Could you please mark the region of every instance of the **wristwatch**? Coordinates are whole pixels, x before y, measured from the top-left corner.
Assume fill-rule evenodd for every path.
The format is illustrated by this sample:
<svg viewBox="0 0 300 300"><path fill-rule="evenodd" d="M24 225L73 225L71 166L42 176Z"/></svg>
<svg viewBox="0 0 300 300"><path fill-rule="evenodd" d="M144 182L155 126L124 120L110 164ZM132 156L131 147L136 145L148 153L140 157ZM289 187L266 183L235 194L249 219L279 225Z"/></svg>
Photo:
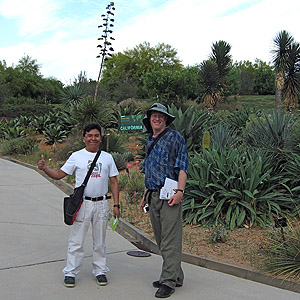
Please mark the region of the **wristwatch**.
<svg viewBox="0 0 300 300"><path fill-rule="evenodd" d="M113 207L118 207L120 210L120 205L118 204L114 204Z"/></svg>
<svg viewBox="0 0 300 300"><path fill-rule="evenodd" d="M182 194L184 194L184 190L180 189L177 189L175 190L177 194L178 191L182 192Z"/></svg>

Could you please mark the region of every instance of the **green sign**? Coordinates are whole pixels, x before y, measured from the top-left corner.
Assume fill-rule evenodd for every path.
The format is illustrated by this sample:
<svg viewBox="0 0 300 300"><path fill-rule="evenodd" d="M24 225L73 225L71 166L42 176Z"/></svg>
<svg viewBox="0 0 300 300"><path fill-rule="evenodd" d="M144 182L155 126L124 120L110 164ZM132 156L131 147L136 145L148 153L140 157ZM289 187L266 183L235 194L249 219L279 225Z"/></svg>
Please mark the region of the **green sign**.
<svg viewBox="0 0 300 300"><path fill-rule="evenodd" d="M138 130L139 131L143 130L143 125L142 120L144 116L142 115L130 115L128 116L120 116L119 119L119 130L122 131L134 131Z"/></svg>

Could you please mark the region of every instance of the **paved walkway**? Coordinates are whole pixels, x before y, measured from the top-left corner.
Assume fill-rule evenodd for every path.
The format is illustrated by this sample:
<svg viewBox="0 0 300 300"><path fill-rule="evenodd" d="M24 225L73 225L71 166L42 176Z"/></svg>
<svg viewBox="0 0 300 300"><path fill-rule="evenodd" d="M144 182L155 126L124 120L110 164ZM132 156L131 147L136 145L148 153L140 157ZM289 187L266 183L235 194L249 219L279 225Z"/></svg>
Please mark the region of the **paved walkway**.
<svg viewBox="0 0 300 300"><path fill-rule="evenodd" d="M62 270L65 265L66 252L69 227L63 224L62 207L62 200L65 195L62 191L34 170L6 160L0 159L0 273L0 300L60 300L64 299L81 300L92 300L96 299L111 300L143 300L154 299L155 290L150 283L158 278L161 266L161 257L153 254L148 258L128 256L127 251L138 250L120 235L108 228L107 233L107 241L108 265L111 270L108 274L109 285L100 288L96 283L91 273L91 232L88 233L85 246L86 252L83 266L77 278L77 285L73 290L63 287L63 275ZM299 294L214 271L189 264L183 263L185 278L184 286L178 289L169 299L232 300L300 300Z"/></svg>

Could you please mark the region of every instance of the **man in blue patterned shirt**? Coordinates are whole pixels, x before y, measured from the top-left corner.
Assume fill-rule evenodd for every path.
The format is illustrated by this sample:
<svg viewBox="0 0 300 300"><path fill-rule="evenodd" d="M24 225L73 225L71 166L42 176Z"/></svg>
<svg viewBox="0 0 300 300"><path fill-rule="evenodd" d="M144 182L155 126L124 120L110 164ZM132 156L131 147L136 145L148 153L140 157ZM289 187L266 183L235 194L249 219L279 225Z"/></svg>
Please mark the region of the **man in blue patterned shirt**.
<svg viewBox="0 0 300 300"><path fill-rule="evenodd" d="M154 103L148 111L146 116L143 120L144 125L150 134L147 140L146 149L146 154L143 165L142 171L145 175L145 185L146 189L141 204L142 209L147 203L149 206L150 217L156 241L163 259L162 271L159 280L153 282L153 286L158 289L154 297L161 298L167 298L175 291L175 287L182 287L184 276L181 267L182 241L182 200L188 172L188 154L184 138L180 133L167 127L175 118L173 115L169 114L166 107L159 103ZM177 181L178 185L174 195L170 199L166 200L160 199L160 191L167 178Z"/></svg>

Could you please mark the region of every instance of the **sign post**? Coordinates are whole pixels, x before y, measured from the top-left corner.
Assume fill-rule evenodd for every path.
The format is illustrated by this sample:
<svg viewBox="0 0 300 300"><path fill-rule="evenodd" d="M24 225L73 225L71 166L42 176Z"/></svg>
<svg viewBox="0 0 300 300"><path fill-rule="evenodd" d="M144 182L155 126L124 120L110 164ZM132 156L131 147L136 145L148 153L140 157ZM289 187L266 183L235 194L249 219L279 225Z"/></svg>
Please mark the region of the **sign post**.
<svg viewBox="0 0 300 300"><path fill-rule="evenodd" d="M119 119L119 130L122 131L142 131L143 129L143 125L142 120L144 116L142 115L130 115L128 116L120 116Z"/></svg>

